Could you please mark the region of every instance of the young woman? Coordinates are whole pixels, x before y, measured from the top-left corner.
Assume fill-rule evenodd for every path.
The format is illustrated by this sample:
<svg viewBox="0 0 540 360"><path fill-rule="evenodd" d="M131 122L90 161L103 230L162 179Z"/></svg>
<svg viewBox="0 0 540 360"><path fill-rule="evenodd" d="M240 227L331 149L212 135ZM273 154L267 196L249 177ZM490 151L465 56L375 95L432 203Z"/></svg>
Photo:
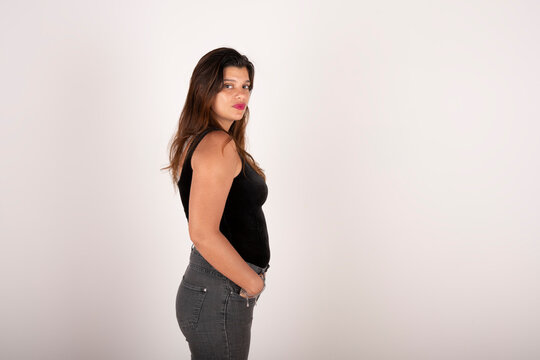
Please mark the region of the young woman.
<svg viewBox="0 0 540 360"><path fill-rule="evenodd" d="M265 274L269 267L270 253L266 223L262 208L268 193L265 174L250 154L245 151L245 131L249 116L248 105L254 82L254 67L247 57L230 48L218 48L203 56L193 71L186 101L180 117L178 130L170 146L170 167L174 183L178 186L192 242L189 262L178 289L176 300L176 314L180 329L188 343L193 359L248 359L254 306L265 287Z"/></svg>

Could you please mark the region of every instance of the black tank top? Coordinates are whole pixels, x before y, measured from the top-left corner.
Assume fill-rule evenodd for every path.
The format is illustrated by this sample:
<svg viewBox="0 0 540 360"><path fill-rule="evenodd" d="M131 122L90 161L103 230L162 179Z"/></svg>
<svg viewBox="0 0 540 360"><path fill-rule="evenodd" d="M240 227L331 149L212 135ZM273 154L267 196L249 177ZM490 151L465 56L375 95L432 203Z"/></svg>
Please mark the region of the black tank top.
<svg viewBox="0 0 540 360"><path fill-rule="evenodd" d="M242 163L242 171L233 180L225 205L220 225L220 231L228 240L245 261L264 268L269 264L270 252L266 222L262 207L267 198L268 189L264 179L241 157ZM189 198L193 171L191 167L191 157L197 145L208 132L215 130L226 130L214 128L208 128L195 138L186 154L178 184L181 199L186 217L189 222Z"/></svg>

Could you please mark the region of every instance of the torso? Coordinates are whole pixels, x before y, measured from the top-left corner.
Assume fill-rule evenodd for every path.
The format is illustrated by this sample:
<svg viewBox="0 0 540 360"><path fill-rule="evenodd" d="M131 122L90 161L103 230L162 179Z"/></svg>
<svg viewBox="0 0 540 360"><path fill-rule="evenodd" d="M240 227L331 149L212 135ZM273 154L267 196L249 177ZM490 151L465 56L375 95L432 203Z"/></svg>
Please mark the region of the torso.
<svg viewBox="0 0 540 360"><path fill-rule="evenodd" d="M270 262L270 252L268 234L265 217L262 207L268 197L268 187L263 177L246 161L238 155L240 162L240 169L232 182L225 204L220 222L219 229L244 260L264 268ZM179 171L180 177L177 184L185 215L189 224L189 204L193 171L188 163L200 146L196 146L194 151L188 157L189 151L182 155L182 166L185 171ZM199 143L205 140L201 139Z"/></svg>

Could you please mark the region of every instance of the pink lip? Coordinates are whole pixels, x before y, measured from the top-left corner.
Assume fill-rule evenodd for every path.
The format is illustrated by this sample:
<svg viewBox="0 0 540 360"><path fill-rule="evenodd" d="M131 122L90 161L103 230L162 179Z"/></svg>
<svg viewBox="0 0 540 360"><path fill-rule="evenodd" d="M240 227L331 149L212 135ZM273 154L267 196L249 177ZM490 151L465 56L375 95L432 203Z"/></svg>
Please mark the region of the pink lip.
<svg viewBox="0 0 540 360"><path fill-rule="evenodd" d="M240 110L243 110L244 109L246 105L244 104L237 104L232 107L234 107Z"/></svg>

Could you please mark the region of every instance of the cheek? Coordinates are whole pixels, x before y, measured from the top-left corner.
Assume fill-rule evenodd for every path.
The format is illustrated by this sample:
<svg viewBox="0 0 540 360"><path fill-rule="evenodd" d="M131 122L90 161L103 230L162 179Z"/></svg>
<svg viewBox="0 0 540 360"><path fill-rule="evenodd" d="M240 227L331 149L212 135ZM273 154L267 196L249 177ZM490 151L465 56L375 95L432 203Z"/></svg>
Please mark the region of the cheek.
<svg viewBox="0 0 540 360"><path fill-rule="evenodd" d="M227 99L226 95L222 94L221 94L216 97L216 102L215 100L214 106L218 108L225 108L228 100Z"/></svg>

